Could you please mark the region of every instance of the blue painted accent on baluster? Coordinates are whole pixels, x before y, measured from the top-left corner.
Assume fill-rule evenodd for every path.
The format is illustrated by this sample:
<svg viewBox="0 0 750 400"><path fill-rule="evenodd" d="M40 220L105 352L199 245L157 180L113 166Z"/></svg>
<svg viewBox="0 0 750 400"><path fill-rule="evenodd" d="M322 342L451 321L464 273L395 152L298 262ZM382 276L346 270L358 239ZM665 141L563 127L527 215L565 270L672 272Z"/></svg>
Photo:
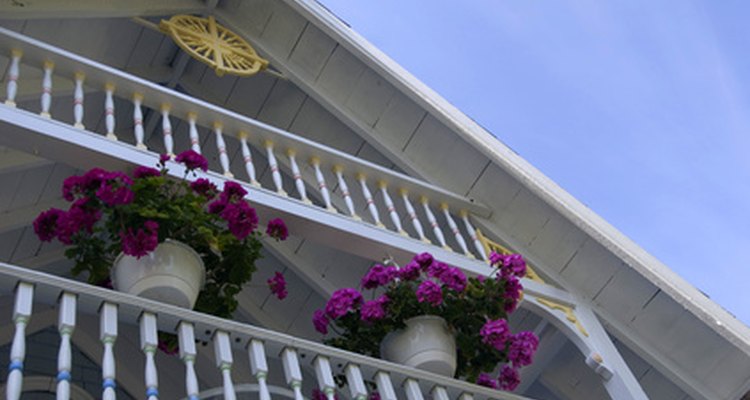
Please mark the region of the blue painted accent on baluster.
<svg viewBox="0 0 750 400"><path fill-rule="evenodd" d="M9 373L14 370L18 370L21 372L23 372L23 361L17 360L13 360L15 361L11 361L8 368L9 372Z"/></svg>
<svg viewBox="0 0 750 400"><path fill-rule="evenodd" d="M153 388L148 388L146 392L146 397L149 398L153 396L158 398L158 389L151 387Z"/></svg>
<svg viewBox="0 0 750 400"><path fill-rule="evenodd" d="M71 373L68 371L60 371L57 376L57 380L58 382L63 381L70 381L71 379Z"/></svg>
<svg viewBox="0 0 750 400"><path fill-rule="evenodd" d="M113 379L109 378L103 380L102 387L104 389L109 388L116 389L116 383Z"/></svg>

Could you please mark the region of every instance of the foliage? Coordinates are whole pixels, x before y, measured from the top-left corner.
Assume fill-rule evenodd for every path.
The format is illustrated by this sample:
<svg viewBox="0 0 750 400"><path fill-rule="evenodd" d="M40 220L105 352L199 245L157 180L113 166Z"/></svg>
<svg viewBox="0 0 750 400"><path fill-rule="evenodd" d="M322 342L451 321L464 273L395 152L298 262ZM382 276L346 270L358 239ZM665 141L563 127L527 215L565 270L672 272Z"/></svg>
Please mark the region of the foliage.
<svg viewBox="0 0 750 400"><path fill-rule="evenodd" d="M91 284L110 286L110 268L120 252L139 258L148 254L160 243L169 238L187 244L200 255L206 268L206 281L194 309L227 319L238 306L236 296L251 278L256 269L255 263L261 256L261 232L257 229L258 219L255 211L244 198L246 191L237 183L226 181L222 192L207 179L202 178L189 182L188 175L196 176L196 169L207 170L207 161L199 154L190 150L177 156L174 161L185 165L185 174L182 180L170 179L167 174L170 157L163 155L158 165L160 170L141 166L134 170L132 177L121 172L111 172L95 168L80 176L72 176L66 179L63 186L63 197L73 203L68 211L51 209L42 213L34 222L35 231L42 240L49 241L55 238L70 246L64 254L75 262L72 272L75 276L84 273ZM269 227L269 235L277 239L286 238L286 228L280 219L275 219L273 227ZM272 291L285 291L283 278L276 277Z"/></svg>
<svg viewBox="0 0 750 400"><path fill-rule="evenodd" d="M424 252L402 267L378 264L372 267L362 279L360 287L371 292L371 300L366 301L358 290L351 288L340 289L334 292L324 309L316 311L313 320L316 330L326 335L330 326L337 335L325 340L326 344L375 357L380 356L380 342L391 332L405 328L405 322L411 318L424 315L435 315L443 318L456 337L457 357L457 370L455 376L490 387L511 390L518 385L518 368L530 364L539 340L530 332L511 334L507 322L507 315L514 311L521 295L520 279L525 275L526 265L521 255L501 255L493 253L491 258L493 269L489 277L480 276L467 278L459 269L435 260L430 254ZM487 375L503 364L497 380Z"/></svg>

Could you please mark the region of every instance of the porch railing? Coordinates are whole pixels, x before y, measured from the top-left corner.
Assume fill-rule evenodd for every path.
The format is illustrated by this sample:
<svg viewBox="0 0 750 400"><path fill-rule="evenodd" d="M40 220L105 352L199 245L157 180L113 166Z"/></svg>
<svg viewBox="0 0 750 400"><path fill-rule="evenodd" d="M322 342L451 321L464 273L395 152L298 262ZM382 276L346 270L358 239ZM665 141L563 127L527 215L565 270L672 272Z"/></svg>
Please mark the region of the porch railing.
<svg viewBox="0 0 750 400"><path fill-rule="evenodd" d="M104 130L101 134L114 141L126 139L117 135L116 126L125 123L116 119L114 98L118 97L132 103L133 114L127 125L133 124L132 138L127 138L139 151L148 152L143 109L149 108L160 117L163 147L169 155L188 149L177 149L175 144L189 138L175 138L172 125L181 118L188 126L190 149L202 152L199 127L212 131L220 172L227 178L242 177L243 181L260 188L257 167L268 167L272 178L264 189L309 205L313 196L320 208L381 228L473 258L486 260L487 256L475 233L469 216L486 217L491 213L487 207L424 182L374 164L263 123L147 81L0 27L0 52L9 56L5 106L17 107L18 82L22 79L22 65L42 69L42 76L38 111L41 116L53 119L59 116L51 115L53 78L72 81L73 99L71 110L74 127L85 131L84 116L86 112L85 87L104 91ZM230 138L238 140L242 158L241 167L233 169L226 140ZM295 193L287 194L283 179L292 179ZM268 165L260 166L252 156L259 153L264 155ZM366 204L355 204L354 190L358 191L356 200ZM332 193L332 186L337 186L339 194Z"/></svg>
<svg viewBox="0 0 750 400"><path fill-rule="evenodd" d="M99 317L99 333L87 332L100 341L102 391L101 399L114 400L118 379L115 356L119 331L138 329L140 338L128 338L131 343L138 343L144 357L128 356L127 365L131 372L142 368L143 381L137 386L144 388L147 400L159 399L159 366L155 361L158 331L178 334L180 347L179 355L184 371L184 382L169 382L171 392L183 387L178 395L192 400L208 393L222 393L225 399L236 399L236 388L251 386L258 391L260 399L270 400L272 393L286 393L295 400L304 400L315 387L332 400L335 395L350 399L365 400L375 389L383 400L423 400L427 395L436 400L522 399L512 394L491 390L461 381L344 351L279 333L116 292L26 269L0 263L0 298L13 299L12 324L2 320L7 335L14 329L5 397L10 400L19 399L23 383L26 346L26 328L35 318L34 309L56 312L59 337L56 390L60 399L68 399L71 385L78 378L72 375L71 337L77 326L78 317ZM211 352L223 381L218 389L199 388L198 370L207 366L198 364L200 352ZM249 363L250 376L244 376L235 383L232 372L240 363ZM347 383L337 388L335 375L345 375ZM273 376L271 363L281 363L279 376ZM196 342L211 343L204 348ZM139 398L142 393L129 393ZM287 386L281 390L276 385Z"/></svg>

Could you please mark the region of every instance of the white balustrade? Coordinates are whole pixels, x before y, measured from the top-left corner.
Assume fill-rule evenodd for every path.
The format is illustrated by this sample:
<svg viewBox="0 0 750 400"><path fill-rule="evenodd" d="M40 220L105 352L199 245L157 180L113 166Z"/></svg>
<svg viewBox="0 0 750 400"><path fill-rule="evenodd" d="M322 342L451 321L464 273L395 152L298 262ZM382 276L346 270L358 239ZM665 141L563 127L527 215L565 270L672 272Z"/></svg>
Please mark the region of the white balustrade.
<svg viewBox="0 0 750 400"><path fill-rule="evenodd" d="M300 200L308 204L313 204L308 198L306 193L305 184L302 178L300 170L296 160L296 150L289 148L291 149L287 149L287 155L290 161L291 168L294 182L299 195L300 195Z"/></svg>
<svg viewBox="0 0 750 400"><path fill-rule="evenodd" d="M356 178L360 184L361 190L364 197L370 214L372 218L375 225L379 227L384 228L384 226L380 220L380 217L377 208L374 203L372 195L367 186L366 181L366 176L362 173L357 173Z"/></svg>
<svg viewBox="0 0 750 400"><path fill-rule="evenodd" d="M70 386L72 366L71 336L75 328L76 322L76 297L73 293L64 292L59 299L59 307L58 328L61 338L60 346L58 352L58 369L56 395L56 400L69 400L70 396Z"/></svg>
<svg viewBox="0 0 750 400"><path fill-rule="evenodd" d="M301 390L302 384L302 375L299 364L297 353L294 349L286 347L281 354L283 367L287 384L291 387L294 393L295 400L304 400Z"/></svg>
<svg viewBox="0 0 750 400"><path fill-rule="evenodd" d="M6 385L6 399L11 400L19 400L22 391L23 377L23 365L26 353L26 343L25 330L31 316L34 291L34 286L28 283L20 282L16 288L14 308L12 317L15 325L15 331L10 353L10 363L8 367L8 377Z"/></svg>
<svg viewBox="0 0 750 400"><path fill-rule="evenodd" d="M437 237L439 243L444 249L452 251L447 245L442 231L438 224L436 219L429 206L429 200L424 196L420 196L420 202L423 206L426 215L429 223L433 230L433 234Z"/></svg>
<svg viewBox="0 0 750 400"><path fill-rule="evenodd" d="M264 140L264 148L266 149L269 166L271 171L272 177L277 193L286 196L287 194L283 188L282 179L278 165L277 159L274 154L273 147L274 146L273 142L269 140Z"/></svg>
<svg viewBox="0 0 750 400"><path fill-rule="evenodd" d="M482 243L479 239L477 235L476 230L469 220L469 213L465 210L461 210L458 215L463 219L464 225L472 240L473 241L474 247L477 252L483 260L488 261L488 257L485 251L484 247Z"/></svg>
<svg viewBox="0 0 750 400"><path fill-rule="evenodd" d="M221 371L223 382L223 392L225 400L236 400L236 394L231 376L231 372L233 361L232 351L228 332L216 331L213 340L217 368Z"/></svg>
<svg viewBox="0 0 750 400"><path fill-rule="evenodd" d="M374 377L378 392L380 396L381 400L397 400L397 398L390 376L387 372L383 371L378 371Z"/></svg>
<svg viewBox="0 0 750 400"><path fill-rule="evenodd" d="M199 135L196 124L197 120L197 114L194 112L188 112L187 116L189 128L189 135L191 146L191 150L195 151L196 153L201 154L200 141Z"/></svg>
<svg viewBox="0 0 750 400"><path fill-rule="evenodd" d="M454 235L454 237L458 243L461 249L468 258L474 258L473 254L469 251L465 240L461 234L459 229L452 216L449 211L449 207L447 203L441 203L440 208L447 222L449 227Z"/></svg>
<svg viewBox="0 0 750 400"><path fill-rule="evenodd" d="M149 312L143 312L140 318L140 332L141 348L144 353L146 359L144 373L146 388L146 400L158 400L158 378L156 366L154 358L158 345L157 326L156 315Z"/></svg>
<svg viewBox="0 0 750 400"><path fill-rule="evenodd" d="M105 119L106 137L112 140L117 140L117 136L115 134L115 128L116 124L115 117L115 109L113 96L114 94L115 88L114 84L108 83L105 86Z"/></svg>
<svg viewBox="0 0 750 400"><path fill-rule="evenodd" d="M169 115L171 109L171 105L167 103L163 103L160 108L161 113L162 117L162 127L163 141L165 152L170 158L174 158L174 141L173 137L172 126Z"/></svg>
<svg viewBox="0 0 750 400"><path fill-rule="evenodd" d="M381 192L383 199L384 203L396 230L400 234L404 236L408 236L402 227L399 215L398 214L395 209L395 206L387 190L387 182L381 180L378 182L378 186Z"/></svg>
<svg viewBox="0 0 750 400"><path fill-rule="evenodd" d="M417 381L411 378L407 378L404 383L404 389L408 400L424 400L421 390Z"/></svg>
<svg viewBox="0 0 750 400"><path fill-rule="evenodd" d="M84 96L83 83L85 78L85 74L81 72L76 72L74 75L74 92L73 105L74 123L74 127L81 129L86 129L83 123L84 109Z"/></svg>
<svg viewBox="0 0 750 400"><path fill-rule="evenodd" d="M134 136L137 148L144 150L148 149L143 142L144 140L144 135L143 116L142 107L143 95L139 93L134 93L133 95L134 115L133 113L134 131Z"/></svg>
<svg viewBox="0 0 750 400"><path fill-rule="evenodd" d="M269 400L271 399L267 383L268 369L264 345L262 341L253 338L248 345L248 351L252 374L257 378L259 389L259 400Z"/></svg>
<svg viewBox="0 0 750 400"><path fill-rule="evenodd" d="M318 185L318 188L324 201L326 210L333 213L337 213L336 208L332 206L331 200L330 193L326 183L325 178L320 167L321 163L319 157L311 157L310 162L314 169L314 171Z"/></svg>
<svg viewBox="0 0 750 400"><path fill-rule="evenodd" d="M240 131L238 135L240 140L241 150L246 171L250 180L250 182L253 186L260 187L260 185L256 178L256 173L255 168L253 163L252 154L247 142L249 136L248 132Z"/></svg>
<svg viewBox="0 0 750 400"><path fill-rule="evenodd" d="M219 156L219 160L223 171L223 175L228 178L233 178L234 176L230 170L230 161L227 153L226 146L223 136L223 124L219 121L214 121L213 127L216 139L216 145L218 150Z"/></svg>
<svg viewBox="0 0 750 400"><path fill-rule="evenodd" d="M347 384L350 390L351 399L356 400L367 400L367 390L364 381L362 377L361 371L358 365L350 363L345 368L345 375L347 379Z"/></svg>
<svg viewBox="0 0 750 400"><path fill-rule="evenodd" d="M104 346L104 350L102 360L102 385L103 391L102 396L102 400L116 400L116 371L113 347L117 337L118 331L118 315L117 305L105 302L100 309L100 339Z"/></svg>
<svg viewBox="0 0 750 400"><path fill-rule="evenodd" d="M404 205L407 211L407 214L412 223L412 225L417 233L420 240L424 242L429 244L431 243L425 235L422 225L418 218L415 210L408 196L408 190L403 188L398 191L399 192L403 200Z"/></svg>
<svg viewBox="0 0 750 400"><path fill-rule="evenodd" d="M459 396L459 400L474 400L474 398L472 394L464 392Z"/></svg>
<svg viewBox="0 0 750 400"><path fill-rule="evenodd" d="M450 399L446 390L445 387L441 386L434 386L431 392L432 398L432 400L450 400Z"/></svg>
<svg viewBox="0 0 750 400"><path fill-rule="evenodd" d="M13 49L11 52L11 60L8 74L5 104L12 107L16 106L15 100L18 90L18 83L17 83L20 73L20 62L23 52L19 49Z"/></svg>
<svg viewBox="0 0 750 400"><path fill-rule="evenodd" d="M337 178L339 187L350 215L350 216L356 220L361 220L361 218L357 215L351 195L347 184L343 176L343 167L339 165L335 165L332 169Z"/></svg>
<svg viewBox="0 0 750 400"><path fill-rule="evenodd" d="M43 63L43 71L44 71L42 83L41 108L40 116L47 118L51 118L50 110L52 98L51 94L52 92L52 75L54 67L54 63L48 60Z"/></svg>
<svg viewBox="0 0 750 400"><path fill-rule="evenodd" d="M329 359L324 356L317 356L313 363L315 370L319 388L326 396L328 400L335 400L335 389L336 385L333 376Z"/></svg>
<svg viewBox="0 0 750 400"><path fill-rule="evenodd" d="M199 386L194 364L197 356L197 353L195 344L194 327L192 323L182 321L178 326L179 354L180 358L185 365L185 381L187 400L198 400Z"/></svg>

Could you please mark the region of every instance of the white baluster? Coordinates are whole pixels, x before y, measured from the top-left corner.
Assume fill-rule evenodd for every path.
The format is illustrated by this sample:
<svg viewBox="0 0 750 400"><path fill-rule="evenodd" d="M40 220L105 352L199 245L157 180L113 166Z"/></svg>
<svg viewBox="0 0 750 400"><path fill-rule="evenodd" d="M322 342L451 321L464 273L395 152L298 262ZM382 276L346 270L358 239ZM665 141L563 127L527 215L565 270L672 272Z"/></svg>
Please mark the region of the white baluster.
<svg viewBox="0 0 750 400"><path fill-rule="evenodd" d="M220 370L223 378L223 391L225 400L236 400L236 395L231 376L231 370L233 362L233 359L229 336L225 331L216 331L213 341L214 342L215 356L217 366Z"/></svg>
<svg viewBox="0 0 750 400"><path fill-rule="evenodd" d="M144 150L148 149L143 142L144 138L143 116L142 107L143 95L139 93L134 93L133 96L134 112L133 116L134 126L134 135L137 148Z"/></svg>
<svg viewBox="0 0 750 400"><path fill-rule="evenodd" d="M302 382L302 376L296 351L290 348L285 348L282 352L282 360L287 384L292 388L294 392L295 400L304 400L301 392Z"/></svg>
<svg viewBox="0 0 750 400"><path fill-rule="evenodd" d="M472 394L464 392L459 396L459 400L474 400L474 398Z"/></svg>
<svg viewBox="0 0 750 400"><path fill-rule="evenodd" d="M341 191L345 201L346 205L351 217L357 220L362 220L356 213L354 205L349 189L343 176L343 167L339 165L335 165L332 170L337 177L339 188Z"/></svg>
<svg viewBox="0 0 750 400"><path fill-rule="evenodd" d="M250 182L253 186L260 187L260 185L256 178L256 174L252 158L252 154L247 142L249 136L248 132L240 131L238 135L240 140L241 148L242 153L246 171L250 180Z"/></svg>
<svg viewBox="0 0 750 400"><path fill-rule="evenodd" d="M459 215L463 221L466 229L470 236L473 242L475 249L483 260L487 261L488 257L486 253L483 245L479 239L477 235L476 230L470 222L468 216L468 210L460 210Z"/></svg>
<svg viewBox="0 0 750 400"><path fill-rule="evenodd" d="M359 367L355 364L349 363L345 368L345 373L347 380L347 384L350 390L350 395L353 400L367 400L367 390Z"/></svg>
<svg viewBox="0 0 750 400"><path fill-rule="evenodd" d="M424 233L422 225L418 218L415 210L408 196L408 189L403 188L398 191L401 196L409 218L411 220L412 224L420 239L422 241L429 244L431 243Z"/></svg>
<svg viewBox="0 0 750 400"><path fill-rule="evenodd" d="M336 208L332 206L331 200L330 193L326 183L325 178L321 170L320 166L321 162L318 157L311 157L310 162L314 169L314 171L318 185L318 188L323 198L325 204L326 210L333 213L337 213Z"/></svg>
<svg viewBox="0 0 750 400"><path fill-rule="evenodd" d="M220 162L223 172L224 176L230 179L234 177L230 170L230 162L229 158L227 154L226 145L223 136L222 132L223 128L223 123L219 121L215 121L213 125L214 131L216 138L216 144L219 154L219 158Z"/></svg>
<svg viewBox="0 0 750 400"><path fill-rule="evenodd" d="M157 327L157 323L155 314L147 312L143 312L140 318L140 330L141 348L146 358L146 362L144 372L145 376L146 396L146 400L158 400L158 376L154 356L158 346Z"/></svg>
<svg viewBox="0 0 750 400"><path fill-rule="evenodd" d="M179 325L178 330L180 359L185 363L185 380L187 400L198 400L199 387L194 365L197 354L195 343L194 328L192 323L182 321Z"/></svg>
<svg viewBox="0 0 750 400"><path fill-rule="evenodd" d="M379 227L384 228L384 226L380 220L379 214L377 208L374 203L372 195L367 186L366 181L366 176L362 173L357 173L356 178L360 183L362 194L366 201L367 206L370 214L373 219L375 225Z"/></svg>
<svg viewBox="0 0 750 400"><path fill-rule="evenodd" d="M471 258L475 258L473 254L469 251L466 243L458 227L450 213L448 204L444 202L440 204L440 209L441 209L450 229L453 233L455 238L459 245L461 249L467 257Z"/></svg>
<svg viewBox="0 0 750 400"><path fill-rule="evenodd" d="M297 191L300 196L300 200L307 204L313 204L308 198L306 193L305 184L301 176L301 172L297 163L296 158L296 150L289 148L291 149L287 149L287 155L289 158L294 181Z"/></svg>
<svg viewBox="0 0 750 400"><path fill-rule="evenodd" d="M248 350L250 361L252 374L255 376L258 382L259 390L259 400L269 400L271 399L267 383L268 368L266 358L263 342L253 338L248 345Z"/></svg>
<svg viewBox="0 0 750 400"><path fill-rule="evenodd" d="M382 371L378 371L375 375L375 380L377 387L378 392L382 400L397 400L390 376L387 372Z"/></svg>
<svg viewBox="0 0 750 400"><path fill-rule="evenodd" d="M378 182L378 186L381 192L387 210L390 216L391 220L395 227L398 233L404 236L409 236L403 228L398 214L396 211L395 206L387 190L387 182L381 180Z"/></svg>
<svg viewBox="0 0 750 400"><path fill-rule="evenodd" d="M424 400L421 390L417 381L411 378L407 378L404 383L404 389L408 400Z"/></svg>
<svg viewBox="0 0 750 400"><path fill-rule="evenodd" d="M197 120L197 113L193 112L188 112L187 116L189 127L189 134L191 145L191 149L197 153L201 155L200 140L199 135L196 124Z"/></svg>
<svg viewBox="0 0 750 400"><path fill-rule="evenodd" d="M432 400L450 400L450 399L446 390L445 387L439 386L434 386L431 392L432 398Z"/></svg>
<svg viewBox="0 0 750 400"><path fill-rule="evenodd" d="M25 357L26 350L25 333L26 327L31 316L33 299L34 287L30 283L20 282L16 288L16 292L13 316L13 321L15 324L15 331L11 348L9 370L6 389L6 399L11 400L19 400L22 391L23 377L23 364Z"/></svg>
<svg viewBox="0 0 750 400"><path fill-rule="evenodd" d="M56 398L58 400L69 400L70 396L70 386L72 366L71 336L75 328L76 320L76 296L71 293L64 292L59 299L59 309L58 328L61 337L61 341L58 356L58 368Z"/></svg>
<svg viewBox="0 0 750 400"><path fill-rule="evenodd" d="M174 142L171 123L169 115L171 109L171 105L167 103L163 103L160 108L162 115L162 126L163 140L165 152L170 158L174 158Z"/></svg>
<svg viewBox="0 0 750 400"><path fill-rule="evenodd" d="M287 197L287 194L283 188L282 179L278 165L277 160L274 154L273 147L274 146L273 142L269 140L264 140L264 147L267 152L267 156L270 170L271 170L272 177L277 193Z"/></svg>
<svg viewBox="0 0 750 400"><path fill-rule="evenodd" d="M19 49L11 49L11 60L10 67L8 72L7 93L5 104L12 107L16 107L15 99L17 94L18 88L17 82L20 74L20 62L23 52Z"/></svg>
<svg viewBox="0 0 750 400"><path fill-rule="evenodd" d="M424 208L425 213L427 217L429 223L433 230L433 232L442 247L447 250L452 251L447 245L442 231L438 224L436 219L429 206L429 200L425 196L421 196L420 201Z"/></svg>
<svg viewBox="0 0 750 400"><path fill-rule="evenodd" d="M50 110L52 98L51 96L52 90L52 75L54 67L54 63L52 61L46 60L43 65L44 74L42 84L41 109L40 116L47 118L51 118Z"/></svg>
<svg viewBox="0 0 750 400"><path fill-rule="evenodd" d="M335 382L333 377L329 359L324 356L317 356L313 362L320 390L325 394L328 400L335 400Z"/></svg>
<svg viewBox="0 0 750 400"><path fill-rule="evenodd" d="M113 97L115 89L115 85L111 83L107 83L105 86L105 117L106 137L112 140L117 140L117 136L115 134L115 125L116 127L115 114L114 101Z"/></svg>
<svg viewBox="0 0 750 400"><path fill-rule="evenodd" d="M103 381L102 385L103 389L102 400L116 400L116 395L115 391L116 387L116 372L113 348L118 333L117 328L117 305L110 303L104 303L100 310L100 338L104 347L104 351L102 361L102 375Z"/></svg>
<svg viewBox="0 0 750 400"><path fill-rule="evenodd" d="M75 88L74 89L73 110L74 118L74 127L81 129L85 129L83 122L84 110L84 98L83 83L85 79L85 74L82 72L76 72L74 75Z"/></svg>

